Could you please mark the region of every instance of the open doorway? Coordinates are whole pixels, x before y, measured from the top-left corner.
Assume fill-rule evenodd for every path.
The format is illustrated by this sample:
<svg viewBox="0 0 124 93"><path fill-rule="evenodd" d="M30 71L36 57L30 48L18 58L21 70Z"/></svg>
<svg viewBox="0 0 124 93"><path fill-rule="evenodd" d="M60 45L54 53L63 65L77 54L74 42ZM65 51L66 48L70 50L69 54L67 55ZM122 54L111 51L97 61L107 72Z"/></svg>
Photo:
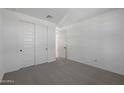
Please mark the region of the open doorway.
<svg viewBox="0 0 124 93"><path fill-rule="evenodd" d="M57 59L60 58L58 59L63 59L63 61L66 61L67 59L67 31L65 30L63 30L59 28L57 28L56 31L56 55Z"/></svg>

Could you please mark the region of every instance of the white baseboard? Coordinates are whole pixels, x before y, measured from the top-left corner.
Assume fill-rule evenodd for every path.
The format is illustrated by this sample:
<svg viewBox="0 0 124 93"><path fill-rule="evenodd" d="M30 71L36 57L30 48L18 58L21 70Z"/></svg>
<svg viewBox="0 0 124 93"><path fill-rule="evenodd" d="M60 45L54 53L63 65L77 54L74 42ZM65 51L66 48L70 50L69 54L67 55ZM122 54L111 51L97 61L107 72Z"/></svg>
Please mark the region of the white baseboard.
<svg viewBox="0 0 124 93"><path fill-rule="evenodd" d="M56 58L50 58L49 57L48 62L52 62L56 61Z"/></svg>

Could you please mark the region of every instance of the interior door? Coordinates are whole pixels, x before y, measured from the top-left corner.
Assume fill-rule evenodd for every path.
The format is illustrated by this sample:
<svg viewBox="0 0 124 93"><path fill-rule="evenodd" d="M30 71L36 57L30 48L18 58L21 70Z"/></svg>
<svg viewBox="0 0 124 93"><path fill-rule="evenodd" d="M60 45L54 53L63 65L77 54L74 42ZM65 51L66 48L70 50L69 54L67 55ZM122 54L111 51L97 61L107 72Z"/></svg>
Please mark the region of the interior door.
<svg viewBox="0 0 124 93"><path fill-rule="evenodd" d="M48 61L48 40L47 42L48 35L47 30L47 26L42 24L36 24L35 27L35 33L36 31L35 36L35 48L36 46L35 51L35 60L36 64L39 64L44 63Z"/></svg>
<svg viewBox="0 0 124 93"><path fill-rule="evenodd" d="M19 34L19 47L20 45L19 52L21 53L19 53L21 60L20 65L22 66L20 67L25 67L29 66L34 65L34 47L35 49L34 40L34 24L29 22L23 21L19 21L18 28L19 32L18 30Z"/></svg>

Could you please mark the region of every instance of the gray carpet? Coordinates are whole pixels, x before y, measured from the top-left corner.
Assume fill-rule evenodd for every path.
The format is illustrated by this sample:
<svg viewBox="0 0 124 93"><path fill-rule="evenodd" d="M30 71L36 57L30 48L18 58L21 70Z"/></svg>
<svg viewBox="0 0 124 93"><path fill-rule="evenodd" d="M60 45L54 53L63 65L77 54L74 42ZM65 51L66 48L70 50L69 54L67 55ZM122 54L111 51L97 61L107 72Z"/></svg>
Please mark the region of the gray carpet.
<svg viewBox="0 0 124 93"><path fill-rule="evenodd" d="M57 61L56 62L46 63L34 66L23 68L17 71L11 72L4 74L3 80L9 80L11 81L1 83L4 85L9 85L7 84L14 85L109 85L124 84L124 76L123 76L97 68L80 63L72 61L66 61L66 62L62 59L57 59Z"/></svg>

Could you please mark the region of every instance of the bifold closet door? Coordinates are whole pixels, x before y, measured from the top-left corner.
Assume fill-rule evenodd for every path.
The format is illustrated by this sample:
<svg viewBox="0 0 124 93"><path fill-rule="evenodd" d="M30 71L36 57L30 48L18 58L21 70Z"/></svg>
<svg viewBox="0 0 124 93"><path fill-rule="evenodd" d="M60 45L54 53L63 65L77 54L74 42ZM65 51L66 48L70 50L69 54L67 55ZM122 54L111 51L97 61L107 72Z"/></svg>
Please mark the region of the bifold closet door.
<svg viewBox="0 0 124 93"><path fill-rule="evenodd" d="M48 36L47 30L47 26L42 24L39 24L35 25L35 64L41 64L47 62L48 60L47 61L48 55L48 45L47 38L48 40L47 34Z"/></svg>
<svg viewBox="0 0 124 93"><path fill-rule="evenodd" d="M33 65L34 65L34 55L35 57L34 53L35 55L34 50L35 50L34 47L35 49L34 45L35 47L34 43L35 45L34 40L35 36L34 38L35 33L33 32L35 31L34 28L36 26L32 23L27 22L23 21L19 21L18 28L19 32L18 30L19 34L19 54L21 59L20 60L20 64L21 68L26 67Z"/></svg>

